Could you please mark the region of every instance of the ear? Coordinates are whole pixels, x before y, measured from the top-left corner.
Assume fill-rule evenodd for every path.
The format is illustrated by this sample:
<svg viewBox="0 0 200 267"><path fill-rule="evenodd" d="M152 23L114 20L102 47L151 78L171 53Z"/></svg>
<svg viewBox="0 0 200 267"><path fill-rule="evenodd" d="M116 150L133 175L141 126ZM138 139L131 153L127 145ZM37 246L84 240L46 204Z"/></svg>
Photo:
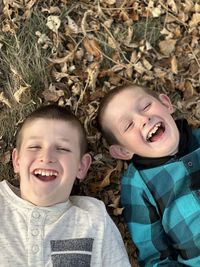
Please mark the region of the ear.
<svg viewBox="0 0 200 267"><path fill-rule="evenodd" d="M171 115L174 111L174 109L170 99L167 95L163 94L160 94L159 97L160 102L161 101L163 105L167 107L167 108Z"/></svg>
<svg viewBox="0 0 200 267"><path fill-rule="evenodd" d="M12 160L14 171L15 173L19 173L19 153L17 149L15 147L12 152Z"/></svg>
<svg viewBox="0 0 200 267"><path fill-rule="evenodd" d="M127 150L127 149L120 145L111 145L109 148L110 155L114 158L124 160L129 160L133 157L134 153L131 152Z"/></svg>
<svg viewBox="0 0 200 267"><path fill-rule="evenodd" d="M77 178L81 180L83 180L84 179L91 164L92 160L91 155L88 153L87 153L83 155L80 163L79 169L77 174Z"/></svg>

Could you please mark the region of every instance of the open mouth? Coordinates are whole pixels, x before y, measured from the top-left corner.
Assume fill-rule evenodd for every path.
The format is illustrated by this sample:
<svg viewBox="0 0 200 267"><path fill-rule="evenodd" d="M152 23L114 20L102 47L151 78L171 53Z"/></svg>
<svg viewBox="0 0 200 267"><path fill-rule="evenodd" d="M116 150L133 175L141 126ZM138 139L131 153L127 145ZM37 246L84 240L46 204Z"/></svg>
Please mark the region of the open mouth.
<svg viewBox="0 0 200 267"><path fill-rule="evenodd" d="M154 142L159 140L162 136L165 131L165 129L164 125L160 122L158 123L151 129L147 135L147 139L146 137L147 142Z"/></svg>
<svg viewBox="0 0 200 267"><path fill-rule="evenodd" d="M53 170L35 169L33 173L35 177L36 177L40 180L46 182L51 181L56 179L58 175L58 172Z"/></svg>

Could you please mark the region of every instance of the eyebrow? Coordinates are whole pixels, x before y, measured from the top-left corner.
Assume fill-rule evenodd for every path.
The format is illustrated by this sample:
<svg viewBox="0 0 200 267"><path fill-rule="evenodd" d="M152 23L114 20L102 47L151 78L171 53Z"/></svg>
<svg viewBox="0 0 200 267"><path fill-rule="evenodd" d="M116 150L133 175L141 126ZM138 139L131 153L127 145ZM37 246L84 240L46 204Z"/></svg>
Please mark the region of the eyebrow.
<svg viewBox="0 0 200 267"><path fill-rule="evenodd" d="M38 140L43 139L43 136L31 136L30 135L29 140ZM54 140L57 140L67 142L68 142L69 144L70 140L64 137L58 137Z"/></svg>

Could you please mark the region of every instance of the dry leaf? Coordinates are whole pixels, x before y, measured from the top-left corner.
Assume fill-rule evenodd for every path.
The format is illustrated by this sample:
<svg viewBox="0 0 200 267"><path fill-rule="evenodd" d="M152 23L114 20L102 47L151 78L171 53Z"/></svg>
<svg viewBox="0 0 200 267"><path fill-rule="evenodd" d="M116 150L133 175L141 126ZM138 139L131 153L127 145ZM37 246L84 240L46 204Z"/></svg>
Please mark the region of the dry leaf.
<svg viewBox="0 0 200 267"><path fill-rule="evenodd" d="M49 58L49 62L50 61L55 64L60 64L68 62L73 60L74 56L74 51L70 51L72 52L67 52L67 55L61 58L55 58L51 59L53 58Z"/></svg>
<svg viewBox="0 0 200 267"><path fill-rule="evenodd" d="M103 2L109 5L112 5L116 3L116 0L102 0L99 2Z"/></svg>
<svg viewBox="0 0 200 267"><path fill-rule="evenodd" d="M134 68L138 73L143 74L146 70L142 64L143 63L139 62L135 64L134 63Z"/></svg>
<svg viewBox="0 0 200 267"><path fill-rule="evenodd" d="M185 83L184 88L184 99L186 99L190 98L194 95L194 91L195 92L192 84L188 79Z"/></svg>
<svg viewBox="0 0 200 267"><path fill-rule="evenodd" d="M87 80L88 86L92 88L92 90L95 88L96 82L99 72L99 63L97 62L93 62L95 63L90 64L86 70L87 74L88 72L88 76Z"/></svg>
<svg viewBox="0 0 200 267"><path fill-rule="evenodd" d="M171 69L172 73L177 74L178 73L177 66L177 62L175 54L173 57L172 55L171 62Z"/></svg>
<svg viewBox="0 0 200 267"><path fill-rule="evenodd" d="M68 26L73 33L78 33L79 29L78 26L73 19L72 19L68 16L67 15L68 25Z"/></svg>
<svg viewBox="0 0 200 267"><path fill-rule="evenodd" d="M113 211L113 215L118 216L122 215L122 213L124 209L125 208L115 208Z"/></svg>
<svg viewBox="0 0 200 267"><path fill-rule="evenodd" d="M161 53L165 55L166 56L168 56L175 50L176 40L172 39L168 40L167 40L159 42L159 46Z"/></svg>
<svg viewBox="0 0 200 267"><path fill-rule="evenodd" d="M189 25L192 29L192 27L196 27L200 21L200 13L197 13L193 14L192 18L189 23Z"/></svg>
<svg viewBox="0 0 200 267"><path fill-rule="evenodd" d="M56 90L56 87L54 85L50 84L49 88L45 90L44 90L42 94L43 94L45 100L48 101L56 102L58 101L60 97L64 96L64 94L63 90Z"/></svg>
<svg viewBox="0 0 200 267"><path fill-rule="evenodd" d="M149 61L148 61L144 58L143 57L142 62L144 66L147 70L151 70L152 68L152 66Z"/></svg>
<svg viewBox="0 0 200 267"><path fill-rule="evenodd" d="M61 22L59 18L59 16L50 15L47 19L47 23L46 24L49 29L56 33L58 33L58 30L60 26Z"/></svg>
<svg viewBox="0 0 200 267"><path fill-rule="evenodd" d="M184 13L186 13L186 14L192 10L194 6L194 4L192 0L185 0L184 9Z"/></svg>
<svg viewBox="0 0 200 267"><path fill-rule="evenodd" d="M99 45L96 40L92 39L85 38L83 42L83 44L88 53L89 53L95 57L97 61L98 60L99 61L102 57L102 53Z"/></svg>
<svg viewBox="0 0 200 267"><path fill-rule="evenodd" d="M5 104L10 108L11 108L11 103L10 102L5 96L3 92L1 92L0 95L0 102L4 103Z"/></svg>
<svg viewBox="0 0 200 267"><path fill-rule="evenodd" d="M30 86L22 86L20 85L19 89L14 93L14 97L17 102L20 103L20 102L22 103L26 103L30 101L30 95L25 94L28 93L29 93ZM28 89L28 92L27 91Z"/></svg>
<svg viewBox="0 0 200 267"><path fill-rule="evenodd" d="M113 203L109 205L109 207L118 208L119 206L120 200L120 196L115 197L113 199Z"/></svg>
<svg viewBox="0 0 200 267"><path fill-rule="evenodd" d="M10 151L6 151L5 153L0 156L0 163L4 164L4 165L8 163L9 162L11 158L11 154Z"/></svg>
<svg viewBox="0 0 200 267"><path fill-rule="evenodd" d="M110 177L113 171L115 171L115 169L112 169L108 170L106 175L102 182L99 184L99 188L104 188L110 185Z"/></svg>
<svg viewBox="0 0 200 267"><path fill-rule="evenodd" d="M167 4L171 7L173 12L177 14L178 11L177 6L174 0L167 0Z"/></svg>
<svg viewBox="0 0 200 267"><path fill-rule="evenodd" d="M153 7L149 9L152 14L153 17L155 18L160 17L161 13L162 13L161 8L161 6L157 6L159 7Z"/></svg>
<svg viewBox="0 0 200 267"><path fill-rule="evenodd" d="M200 3L198 3L200 1L196 1L198 2L196 3L195 4L194 9L196 13L200 13Z"/></svg>

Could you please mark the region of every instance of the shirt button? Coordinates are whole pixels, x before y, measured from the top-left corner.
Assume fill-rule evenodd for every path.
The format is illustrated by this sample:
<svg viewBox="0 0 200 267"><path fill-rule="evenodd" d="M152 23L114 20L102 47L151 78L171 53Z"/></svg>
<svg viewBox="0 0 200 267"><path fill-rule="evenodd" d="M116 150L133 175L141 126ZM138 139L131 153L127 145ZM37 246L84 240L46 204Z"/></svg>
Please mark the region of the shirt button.
<svg viewBox="0 0 200 267"><path fill-rule="evenodd" d="M39 230L37 229L33 229L31 233L32 233L33 236L37 236L39 234Z"/></svg>
<svg viewBox="0 0 200 267"><path fill-rule="evenodd" d="M40 214L38 212L34 211L33 210L32 217L35 218L39 218L40 216Z"/></svg>
<svg viewBox="0 0 200 267"><path fill-rule="evenodd" d="M188 161L188 166L191 167L193 166L193 163L190 161Z"/></svg>
<svg viewBox="0 0 200 267"><path fill-rule="evenodd" d="M32 247L32 251L33 253L37 253L39 250L39 246L37 245L33 245Z"/></svg>

